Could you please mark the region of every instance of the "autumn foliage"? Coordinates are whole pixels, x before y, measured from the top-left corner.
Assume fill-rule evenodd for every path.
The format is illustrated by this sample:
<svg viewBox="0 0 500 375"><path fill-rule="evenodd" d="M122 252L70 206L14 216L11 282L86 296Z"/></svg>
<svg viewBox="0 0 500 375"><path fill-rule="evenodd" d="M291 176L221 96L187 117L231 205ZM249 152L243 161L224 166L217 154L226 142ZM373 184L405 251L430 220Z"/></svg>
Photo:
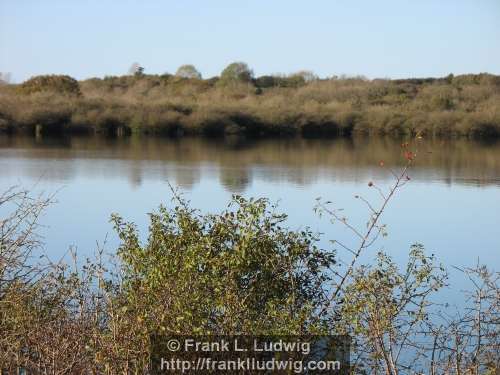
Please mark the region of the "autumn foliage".
<svg viewBox="0 0 500 375"><path fill-rule="evenodd" d="M429 137L499 137L500 130L500 77L488 74L466 75L419 79L368 79L361 77L333 77L321 79L306 71L287 75L270 75L255 77L251 69L244 63L229 64L219 77L201 79L194 67L185 65L176 75L138 74L87 79L78 82L67 76L44 76L34 77L20 85L0 85L0 121L6 125L1 128L14 132L32 131L35 124L51 124L53 131L57 131L55 123L65 132L97 132L116 133L116 129L128 129L122 133L160 134L178 136L182 134L218 135L237 134L251 136L286 136L301 135L305 137L369 135L413 136L419 134Z"/></svg>

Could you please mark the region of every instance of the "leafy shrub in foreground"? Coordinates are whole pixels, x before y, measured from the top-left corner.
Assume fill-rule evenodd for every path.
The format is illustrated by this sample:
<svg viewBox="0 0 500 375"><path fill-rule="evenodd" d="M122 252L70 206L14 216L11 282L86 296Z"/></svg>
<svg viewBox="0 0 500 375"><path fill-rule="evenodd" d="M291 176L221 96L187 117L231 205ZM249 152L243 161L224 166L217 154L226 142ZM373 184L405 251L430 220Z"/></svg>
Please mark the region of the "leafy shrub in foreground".
<svg viewBox="0 0 500 375"><path fill-rule="evenodd" d="M246 332L263 333L296 333L306 330L315 307L324 303L320 288L328 279L327 270L334 262L333 256L317 248L313 234L307 230L300 232L290 231L282 227L286 215L275 215L265 199L251 200L235 197L228 209L217 215L203 215L181 203L171 211L162 206L158 212L150 215L151 221L147 243L141 245L136 227L115 216L113 222L122 242L118 253L124 265L124 289L127 301L135 308L135 314L153 331L172 333L239 333Z"/></svg>

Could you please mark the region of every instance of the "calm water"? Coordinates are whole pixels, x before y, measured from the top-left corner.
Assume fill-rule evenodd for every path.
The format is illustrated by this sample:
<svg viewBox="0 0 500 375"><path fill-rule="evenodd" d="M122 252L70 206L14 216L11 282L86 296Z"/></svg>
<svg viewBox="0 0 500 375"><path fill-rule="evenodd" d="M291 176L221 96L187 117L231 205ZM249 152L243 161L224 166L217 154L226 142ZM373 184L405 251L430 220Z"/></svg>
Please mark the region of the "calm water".
<svg viewBox="0 0 500 375"><path fill-rule="evenodd" d="M257 197L267 197L288 214L290 228L309 226L324 234L323 245L328 246L328 239L338 239L348 242L352 239L341 226L331 224L312 213L316 198L321 197L333 201L336 207L343 208L354 223L361 226L366 222L367 210L353 195L361 194L376 205L379 197L366 185L370 180L385 188L394 180L386 167L397 169L402 161L400 143L389 139L319 140L276 140L245 142L237 139L221 140L184 139L176 140L145 138L108 139L96 138L40 139L2 136L0 140L0 191L14 184L50 193L57 191L57 201L41 219L48 254L55 258L62 256L70 246L77 246L79 254L92 255L97 241L101 243L108 236L107 249L112 251L117 241L108 222L111 213L116 212L137 223L144 233L147 227L147 215L161 203L170 204L171 194L168 183L180 188L193 205L205 211L219 211L227 204L232 194ZM367 263L380 248L386 251L403 263L411 243L420 242L443 263L456 273L450 266L470 266L479 261L500 271L500 144L481 144L468 141L422 141L419 147L419 157L411 173L412 180L400 192L382 219L388 226L389 236L381 240L364 256ZM387 167L378 166L381 159Z"/></svg>

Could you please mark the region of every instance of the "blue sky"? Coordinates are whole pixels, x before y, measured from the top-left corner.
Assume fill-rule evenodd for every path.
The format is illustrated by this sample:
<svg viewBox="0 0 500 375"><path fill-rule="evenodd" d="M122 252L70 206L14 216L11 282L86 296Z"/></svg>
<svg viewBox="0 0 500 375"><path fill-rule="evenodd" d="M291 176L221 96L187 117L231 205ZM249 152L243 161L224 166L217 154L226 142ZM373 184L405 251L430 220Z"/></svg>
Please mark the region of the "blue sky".
<svg viewBox="0 0 500 375"><path fill-rule="evenodd" d="M217 75L231 61L246 61L257 75L282 72L287 73L303 69L312 70L321 76L362 74L370 78L389 77L442 76L448 74L487 72L500 74L500 0L285 0L213 0L209 1L193 0L78 0L0 0L0 72L12 72L13 81L19 82L37 74L65 73L80 79L95 76L124 74L135 60L145 67L147 73L174 72L179 65L192 62L205 77Z"/></svg>

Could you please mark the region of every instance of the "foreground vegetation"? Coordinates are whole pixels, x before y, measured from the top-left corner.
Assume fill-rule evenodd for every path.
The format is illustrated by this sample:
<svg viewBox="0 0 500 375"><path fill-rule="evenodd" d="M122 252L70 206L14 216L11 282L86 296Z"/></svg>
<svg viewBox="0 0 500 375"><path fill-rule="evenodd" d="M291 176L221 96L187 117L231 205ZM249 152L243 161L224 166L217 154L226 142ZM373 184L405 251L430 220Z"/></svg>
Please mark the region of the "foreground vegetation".
<svg viewBox="0 0 500 375"><path fill-rule="evenodd" d="M113 77L87 79L79 82L67 76L41 76L32 78L20 85L6 84L0 85L0 131L39 133L99 133L124 135L134 133L175 135L188 134L220 135L229 134L244 134L253 136L300 135L309 136L371 134L488 137L498 137L500 133L500 77L488 74L449 76L444 78L408 79L397 80L336 77L319 79L310 72L301 72L286 76L267 76L255 77L245 63L233 63L217 77L204 80L192 65L182 66L175 75L147 75L139 65L134 66L129 75Z"/></svg>
<svg viewBox="0 0 500 375"><path fill-rule="evenodd" d="M483 267L463 271L471 279L473 288L458 312L433 302L432 295L446 284L446 271L417 244L411 247L407 266L401 269L385 254L378 252L372 265L362 265L359 260L362 253L375 250L372 246L386 230L380 218L393 196L409 181L408 170L417 153L404 145L402 152L407 164L399 171L394 171L395 182L387 192L370 181L367 186L380 192L381 202L369 202L360 196L356 196L370 211L366 227L355 228L340 210L318 200L317 212L353 233L352 243L333 242L333 248L319 248L317 235L307 229L295 231L286 228L286 215L281 214L264 199L248 200L235 196L228 208L217 214L201 214L175 193L173 208L161 207L151 215L148 237L142 241L135 225L114 214L111 220L122 243L109 261L102 249L82 266L75 257L75 266L39 260L38 218L51 199L33 199L27 192L12 189L0 196L0 208L3 213L0 230L0 369L11 375L20 367L32 374L147 374L151 334L350 334L353 339L351 373L356 374L409 374L421 371L431 374L494 374L500 367L498 320L500 304L499 276Z"/></svg>

